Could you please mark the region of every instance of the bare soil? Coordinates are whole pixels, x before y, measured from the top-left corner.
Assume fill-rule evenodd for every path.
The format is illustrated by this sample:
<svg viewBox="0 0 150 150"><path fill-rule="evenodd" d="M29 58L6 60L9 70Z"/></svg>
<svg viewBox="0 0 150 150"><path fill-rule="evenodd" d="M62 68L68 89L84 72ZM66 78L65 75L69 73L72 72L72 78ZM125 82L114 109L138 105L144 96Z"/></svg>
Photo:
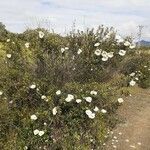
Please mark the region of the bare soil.
<svg viewBox="0 0 150 150"><path fill-rule="evenodd" d="M135 87L131 89L131 96L128 97L124 99L124 102L117 112L120 117L123 118L124 122L125 123L118 124L114 130L110 133L111 137L106 144L106 150L115 150L113 149L122 150L130 150L134 149L139 150L150 150L150 89L143 89L136 87Z"/></svg>

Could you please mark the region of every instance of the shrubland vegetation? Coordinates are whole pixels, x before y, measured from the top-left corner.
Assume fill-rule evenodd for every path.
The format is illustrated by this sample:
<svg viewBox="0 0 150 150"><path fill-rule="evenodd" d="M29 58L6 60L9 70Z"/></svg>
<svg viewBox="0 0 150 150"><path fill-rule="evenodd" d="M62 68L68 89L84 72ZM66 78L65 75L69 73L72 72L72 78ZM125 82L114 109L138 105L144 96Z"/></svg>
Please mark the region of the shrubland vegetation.
<svg viewBox="0 0 150 150"><path fill-rule="evenodd" d="M0 103L1 136L0 149L7 150L21 150L25 149L34 150L87 150L92 149L97 150L102 148L109 132L116 124L118 120L115 113L117 109L123 101L122 97L129 95L127 88L129 86L133 86L136 84L144 88L150 88L150 61L149 63L150 54L144 51L136 49L135 45L130 37L122 38L111 28L100 26L96 31L93 29L82 32L83 31L72 32L64 37L57 34L51 33L44 29L28 30L21 34L11 33L5 29L5 26L1 23L0 28Z"/></svg>

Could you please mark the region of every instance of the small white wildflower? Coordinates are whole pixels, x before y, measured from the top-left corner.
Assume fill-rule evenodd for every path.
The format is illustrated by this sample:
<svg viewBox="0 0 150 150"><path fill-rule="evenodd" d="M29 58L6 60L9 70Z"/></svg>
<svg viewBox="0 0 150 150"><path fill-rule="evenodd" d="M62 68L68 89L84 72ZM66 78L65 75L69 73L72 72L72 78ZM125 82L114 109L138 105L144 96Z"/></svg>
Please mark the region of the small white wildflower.
<svg viewBox="0 0 150 150"><path fill-rule="evenodd" d="M141 142L136 143L139 145L142 145Z"/></svg>
<svg viewBox="0 0 150 150"><path fill-rule="evenodd" d="M101 44L99 43L95 43L94 46L97 47Z"/></svg>
<svg viewBox="0 0 150 150"><path fill-rule="evenodd" d="M133 86L137 83L133 80L132 80L128 83L132 86Z"/></svg>
<svg viewBox="0 0 150 150"><path fill-rule="evenodd" d="M25 47L28 48L29 48L30 44L31 43L26 42L28 43L25 43Z"/></svg>
<svg viewBox="0 0 150 150"><path fill-rule="evenodd" d="M118 98L118 102L121 103L125 102L124 101L123 98Z"/></svg>
<svg viewBox="0 0 150 150"><path fill-rule="evenodd" d="M107 113L107 110L103 109L102 108L101 113L105 113L103 114Z"/></svg>
<svg viewBox="0 0 150 150"><path fill-rule="evenodd" d="M65 47L65 50L69 50L69 48L67 47Z"/></svg>
<svg viewBox="0 0 150 150"><path fill-rule="evenodd" d="M43 95L42 94L41 99L46 99L46 97L47 96Z"/></svg>
<svg viewBox="0 0 150 150"><path fill-rule="evenodd" d="M10 42L10 39L7 39L6 42Z"/></svg>
<svg viewBox="0 0 150 150"><path fill-rule="evenodd" d="M135 73L133 72L129 75L133 77L134 75L135 77Z"/></svg>
<svg viewBox="0 0 150 150"><path fill-rule="evenodd" d="M82 53L82 50L80 49L78 49L77 53L78 55Z"/></svg>
<svg viewBox="0 0 150 150"><path fill-rule="evenodd" d="M124 45L126 46L130 46L132 44L128 41L125 41Z"/></svg>
<svg viewBox="0 0 150 150"><path fill-rule="evenodd" d="M30 85L30 87L31 89L35 89L37 87L35 86L37 85L34 84Z"/></svg>
<svg viewBox="0 0 150 150"><path fill-rule="evenodd" d="M1 92L0 90L0 96L3 94L2 90Z"/></svg>
<svg viewBox="0 0 150 150"><path fill-rule="evenodd" d="M35 115L31 115L30 119L31 117L31 120L37 120L37 116Z"/></svg>
<svg viewBox="0 0 150 150"><path fill-rule="evenodd" d="M129 142L129 139L124 140L127 142Z"/></svg>
<svg viewBox="0 0 150 150"><path fill-rule="evenodd" d="M25 145L24 150L28 150L28 147L26 146Z"/></svg>
<svg viewBox="0 0 150 150"><path fill-rule="evenodd" d="M131 44L129 47L131 49L133 49L137 46L135 44Z"/></svg>
<svg viewBox="0 0 150 150"><path fill-rule="evenodd" d="M109 54L105 51L102 51L101 55L104 57L109 57L107 55Z"/></svg>
<svg viewBox="0 0 150 150"><path fill-rule="evenodd" d="M59 91L56 91L56 95L60 95L61 94L61 90L57 90Z"/></svg>
<svg viewBox="0 0 150 150"><path fill-rule="evenodd" d="M39 31L39 38L43 39L41 38L43 38L45 34L41 31Z"/></svg>
<svg viewBox="0 0 150 150"><path fill-rule="evenodd" d="M45 132L43 131L39 131L38 135L40 136L44 135Z"/></svg>
<svg viewBox="0 0 150 150"><path fill-rule="evenodd" d="M10 54L5 55L8 57L6 58L11 58L12 55Z"/></svg>
<svg viewBox="0 0 150 150"><path fill-rule="evenodd" d="M136 78L134 79L138 81L139 80L137 76Z"/></svg>
<svg viewBox="0 0 150 150"><path fill-rule="evenodd" d="M107 61L108 59L108 57L106 56L104 57L102 57L102 61Z"/></svg>
<svg viewBox="0 0 150 150"><path fill-rule="evenodd" d="M120 135L122 135L122 132L117 133Z"/></svg>
<svg viewBox="0 0 150 150"><path fill-rule="evenodd" d="M88 116L90 119L94 119L95 117L95 113L93 113Z"/></svg>
<svg viewBox="0 0 150 150"><path fill-rule="evenodd" d="M68 94L67 98L64 100L67 102L71 102L74 98L75 97L71 94Z"/></svg>
<svg viewBox="0 0 150 150"><path fill-rule="evenodd" d="M124 56L126 53L126 51L124 50L119 50L119 54L120 56Z"/></svg>
<svg viewBox="0 0 150 150"><path fill-rule="evenodd" d="M56 115L57 113L57 107L54 107L52 111L53 115Z"/></svg>
<svg viewBox="0 0 150 150"><path fill-rule="evenodd" d="M115 55L112 54L115 52L111 52L107 53L107 55L110 59L111 58Z"/></svg>
<svg viewBox="0 0 150 150"><path fill-rule="evenodd" d="M85 97L85 100L90 103L92 102L92 97Z"/></svg>
<svg viewBox="0 0 150 150"><path fill-rule="evenodd" d="M65 52L65 48L61 48L61 52L64 53Z"/></svg>
<svg viewBox="0 0 150 150"><path fill-rule="evenodd" d="M100 56L102 51L101 49L96 49L94 53L96 56Z"/></svg>
<svg viewBox="0 0 150 150"><path fill-rule="evenodd" d="M83 101L80 99L76 99L76 101L77 103L81 103Z"/></svg>
<svg viewBox="0 0 150 150"><path fill-rule="evenodd" d="M99 109L96 105L94 109L95 112L99 111Z"/></svg>
<svg viewBox="0 0 150 150"><path fill-rule="evenodd" d="M92 113L92 111L91 110L87 110L84 112L88 115Z"/></svg>
<svg viewBox="0 0 150 150"><path fill-rule="evenodd" d="M36 129L33 131L34 135L38 135L40 131L37 129Z"/></svg>
<svg viewBox="0 0 150 150"><path fill-rule="evenodd" d="M94 90L89 93L92 95L97 95L97 91L94 91Z"/></svg>

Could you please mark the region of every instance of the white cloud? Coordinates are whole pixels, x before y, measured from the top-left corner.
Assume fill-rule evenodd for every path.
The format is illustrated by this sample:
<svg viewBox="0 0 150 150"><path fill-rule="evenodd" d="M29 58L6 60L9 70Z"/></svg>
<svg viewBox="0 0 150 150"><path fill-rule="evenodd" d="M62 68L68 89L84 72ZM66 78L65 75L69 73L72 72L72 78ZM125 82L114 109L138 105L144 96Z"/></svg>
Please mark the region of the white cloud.
<svg viewBox="0 0 150 150"><path fill-rule="evenodd" d="M57 31L62 33L63 32L70 29L74 20L76 20L76 26L80 28L90 27L94 27L103 24L116 27L118 31L124 34L136 34L138 25L141 24L145 25L149 25L150 19L150 0L114 0L116 1L110 0L72 0L24 0L26 1L20 0L6 0L4 1L0 1L0 21L4 22L9 30L16 32L22 32L27 25L33 27L40 22L46 22L42 20L48 20L50 27L54 28ZM149 32L148 28L145 28L143 38L147 38ZM42 23L44 25L48 26L48 23Z"/></svg>

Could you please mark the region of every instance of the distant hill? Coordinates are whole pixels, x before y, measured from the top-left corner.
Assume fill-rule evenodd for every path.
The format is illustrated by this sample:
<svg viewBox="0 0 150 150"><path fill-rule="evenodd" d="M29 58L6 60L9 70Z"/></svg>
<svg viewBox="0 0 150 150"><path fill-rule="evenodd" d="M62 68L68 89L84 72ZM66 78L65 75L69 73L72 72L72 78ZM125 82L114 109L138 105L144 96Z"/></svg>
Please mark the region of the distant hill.
<svg viewBox="0 0 150 150"><path fill-rule="evenodd" d="M150 41L141 40L140 43L141 46L145 46L149 47L150 45Z"/></svg>

